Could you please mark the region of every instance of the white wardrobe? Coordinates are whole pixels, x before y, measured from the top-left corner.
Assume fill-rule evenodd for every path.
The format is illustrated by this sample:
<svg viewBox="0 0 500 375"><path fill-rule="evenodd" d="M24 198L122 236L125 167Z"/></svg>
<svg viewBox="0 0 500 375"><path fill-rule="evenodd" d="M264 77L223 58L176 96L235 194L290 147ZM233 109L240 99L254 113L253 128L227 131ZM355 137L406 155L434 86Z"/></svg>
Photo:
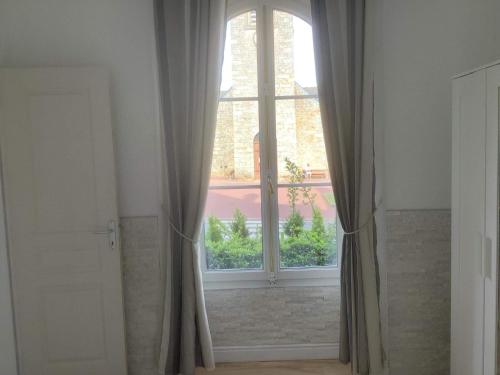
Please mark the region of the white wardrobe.
<svg viewBox="0 0 500 375"><path fill-rule="evenodd" d="M497 370L496 341L497 332L498 260L498 211L499 203L498 172L500 89L500 62L481 68L453 78L452 181L452 243L451 268L451 375L495 375Z"/></svg>

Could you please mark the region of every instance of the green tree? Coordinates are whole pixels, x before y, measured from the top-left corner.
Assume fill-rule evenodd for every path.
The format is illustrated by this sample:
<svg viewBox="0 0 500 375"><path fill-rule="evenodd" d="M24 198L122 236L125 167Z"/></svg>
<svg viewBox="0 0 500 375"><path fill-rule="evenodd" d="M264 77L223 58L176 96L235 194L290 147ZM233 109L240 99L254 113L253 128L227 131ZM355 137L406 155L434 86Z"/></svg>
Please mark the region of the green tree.
<svg viewBox="0 0 500 375"><path fill-rule="evenodd" d="M289 205L292 209L292 211L295 211L297 201L299 197L300 193L302 193L302 200L304 204L314 205L316 194L312 192L312 188L309 186L296 186L297 184L301 184L304 182L305 176L304 172L297 164L293 162L287 157L285 157L285 167L288 173L288 179L289 183L294 185L288 187L287 195L289 201Z"/></svg>
<svg viewBox="0 0 500 375"><path fill-rule="evenodd" d="M299 211L293 211L293 209L290 215L285 222L283 227L285 235L291 237L298 237L303 230L304 228L304 219L300 213Z"/></svg>
<svg viewBox="0 0 500 375"><path fill-rule="evenodd" d="M285 167L288 173L288 180L290 184L298 184L303 182L304 178L304 174L302 170L293 162L287 157L285 157ZM295 212L296 208L296 203L298 199L299 195L299 187L293 185L288 187L287 191L287 195L290 207L292 208L292 212Z"/></svg>
<svg viewBox="0 0 500 375"><path fill-rule="evenodd" d="M231 231L233 235L242 238L248 238L249 236L249 232L246 223L247 218L246 217L241 211L241 210L237 208L234 212L233 216L233 220L231 224Z"/></svg>
<svg viewBox="0 0 500 375"><path fill-rule="evenodd" d="M312 225L311 232L317 235L318 236L322 237L326 236L326 232L323 215L322 214L319 208L318 208L314 206L312 208L313 215L312 220Z"/></svg>
<svg viewBox="0 0 500 375"><path fill-rule="evenodd" d="M219 242L223 241L227 233L227 228L223 222L218 218L216 216L210 215L208 219L207 240L213 242Z"/></svg>

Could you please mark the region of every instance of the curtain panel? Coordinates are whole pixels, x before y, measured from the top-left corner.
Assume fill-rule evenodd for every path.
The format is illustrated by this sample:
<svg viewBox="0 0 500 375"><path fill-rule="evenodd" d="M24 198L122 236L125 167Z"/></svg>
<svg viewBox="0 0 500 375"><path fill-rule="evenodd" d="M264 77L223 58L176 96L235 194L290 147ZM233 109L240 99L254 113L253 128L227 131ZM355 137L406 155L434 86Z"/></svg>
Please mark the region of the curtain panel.
<svg viewBox="0 0 500 375"><path fill-rule="evenodd" d="M210 368L214 368L214 360L202 285L198 242L208 188L215 131L224 46L226 19L226 0L155 0L154 5L158 63L163 155L163 197L165 225L164 231L163 268L164 283L163 304L163 324L161 338L159 366L160 374L177 375L193 375L197 364Z"/></svg>
<svg viewBox="0 0 500 375"><path fill-rule="evenodd" d="M354 375L380 374L383 368L383 355L380 322L378 267L376 253L376 243L374 191L375 179L374 171L373 102L373 87L371 58L365 54L368 46L364 43L368 37L365 27L365 0L311 0L313 38L320 106L328 163L340 222L345 233L342 245L341 276L340 359L344 362L351 362Z"/></svg>

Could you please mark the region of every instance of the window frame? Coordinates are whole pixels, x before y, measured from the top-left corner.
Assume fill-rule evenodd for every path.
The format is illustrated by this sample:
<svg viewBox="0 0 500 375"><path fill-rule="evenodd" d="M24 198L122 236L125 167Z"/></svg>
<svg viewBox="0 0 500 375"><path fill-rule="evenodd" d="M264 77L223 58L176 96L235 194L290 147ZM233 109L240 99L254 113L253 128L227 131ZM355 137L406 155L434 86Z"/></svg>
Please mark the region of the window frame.
<svg viewBox="0 0 500 375"><path fill-rule="evenodd" d="M258 97L244 97L220 99L224 101L256 100L258 104L260 160L267 161L267 165L260 164L260 179L263 256L263 268L258 270L237 269L231 270L208 270L204 245L204 231L202 231L200 241L203 281L205 289L259 288L273 286L340 286L340 270L343 233L340 223L337 218L337 262L336 266L293 268L280 268L278 201L273 192L287 184L278 183L275 107L276 100L317 98L317 95L297 95L275 96L273 14L274 10L283 11L300 18L311 25L310 6L308 0L229 0L228 5L226 22L243 13L254 10L256 14Z"/></svg>

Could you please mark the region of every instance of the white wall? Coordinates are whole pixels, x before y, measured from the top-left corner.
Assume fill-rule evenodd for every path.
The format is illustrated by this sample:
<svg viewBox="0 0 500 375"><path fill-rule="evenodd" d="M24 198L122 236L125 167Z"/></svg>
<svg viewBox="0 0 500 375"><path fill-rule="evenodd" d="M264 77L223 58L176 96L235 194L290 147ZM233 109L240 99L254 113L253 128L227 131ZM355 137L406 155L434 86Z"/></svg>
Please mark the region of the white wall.
<svg viewBox="0 0 500 375"><path fill-rule="evenodd" d="M382 6L381 19L380 48L378 52L378 74L376 85L377 124L385 133L383 142L379 143L378 157L383 159L385 174L381 176L385 191L385 209L433 209L450 207L451 157L451 77L458 73L500 58L500 0L375 0Z"/></svg>
<svg viewBox="0 0 500 375"><path fill-rule="evenodd" d="M159 184L157 99L154 73L155 49L153 33L154 25L152 0L0 0L0 66L62 66L99 65L107 67L111 74L111 95L117 169L120 216L133 216L159 214ZM0 375L15 375L15 356L13 339L12 316L2 208L0 206Z"/></svg>
<svg viewBox="0 0 500 375"><path fill-rule="evenodd" d="M2 195L2 185L0 179L0 375L14 375L17 373L15 344L13 322L13 317L8 262L4 214L4 209Z"/></svg>
<svg viewBox="0 0 500 375"><path fill-rule="evenodd" d="M48 66L101 65L109 68L111 75L111 98L116 148L120 216L128 216L157 214L159 210L159 196L157 144L158 138L157 100L154 70L154 24L152 0L0 0L0 46L3 50L3 57L0 61L0 66Z"/></svg>
<svg viewBox="0 0 500 375"><path fill-rule="evenodd" d="M0 375L17 375L16 353L14 331L10 280L5 225L4 207L3 205L1 173L0 176ZM4 43L0 37L0 62L3 61L4 51ZM2 7L0 4L0 25L2 22Z"/></svg>

